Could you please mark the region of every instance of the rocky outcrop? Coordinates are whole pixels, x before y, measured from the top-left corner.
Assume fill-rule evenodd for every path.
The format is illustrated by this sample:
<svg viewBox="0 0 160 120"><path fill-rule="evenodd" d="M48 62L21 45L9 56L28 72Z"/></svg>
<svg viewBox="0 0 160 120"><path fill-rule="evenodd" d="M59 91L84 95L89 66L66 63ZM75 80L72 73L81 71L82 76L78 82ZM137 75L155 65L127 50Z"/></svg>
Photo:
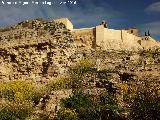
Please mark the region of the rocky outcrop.
<svg viewBox="0 0 160 120"><path fill-rule="evenodd" d="M60 23L55 23L54 21L50 21L34 20L32 21L27 21L20 23L14 27L12 27L6 30L2 29L0 33L1 34L0 51L0 64L1 68L0 73L0 79L4 81L12 80L17 79L21 79L37 81L43 81L43 79L52 79L50 78L55 77L58 75L66 72L67 68L67 66L70 66L71 62L70 56L74 53L76 49L76 45L74 43L74 39L71 33L66 28L64 24Z"/></svg>
<svg viewBox="0 0 160 120"><path fill-rule="evenodd" d="M159 52L153 53L143 51L142 49L136 52L134 51L123 50L121 49L117 51L113 49L103 50L101 46L97 46L96 36L94 35L98 33L96 33L95 28L87 29L76 30L72 31L68 30L64 24L59 22L57 24L54 20L50 21L39 19L21 22L14 26L8 28L0 29L0 81L7 81L20 79L31 80L40 83L47 82L47 80L51 79L60 75L64 76L67 75L68 67L72 64L83 58L92 59L96 65L95 67L99 70L109 69L110 71L115 70L120 72L118 74L122 76L135 74L135 72L144 71L158 71L160 58L159 57ZM156 43L152 39L153 47ZM109 36L114 38L114 33ZM149 53L150 57L146 56ZM124 36L121 36L123 39L124 41ZM116 31L121 35L119 31ZM144 55L141 53L147 53ZM127 40L125 42L127 45ZM114 44L113 42L109 44ZM122 44L121 46L126 46ZM142 44L142 42L138 45Z"/></svg>

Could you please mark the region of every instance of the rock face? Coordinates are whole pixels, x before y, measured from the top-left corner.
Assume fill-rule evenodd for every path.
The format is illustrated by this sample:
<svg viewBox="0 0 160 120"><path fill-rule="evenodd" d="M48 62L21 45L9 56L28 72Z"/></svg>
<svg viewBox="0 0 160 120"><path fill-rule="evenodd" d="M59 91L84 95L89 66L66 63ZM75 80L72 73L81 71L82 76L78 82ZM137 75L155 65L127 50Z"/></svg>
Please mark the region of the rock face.
<svg viewBox="0 0 160 120"><path fill-rule="evenodd" d="M142 50L143 46L150 47L149 42L140 40L141 41L137 41L140 37L135 37L126 31L124 30L113 30L106 28L102 25L93 28L73 30L70 30L65 26L69 23L64 24L59 21L57 22L53 20L49 21L40 19L36 19L34 20L26 21L19 23L16 25L8 28L0 29L0 81L7 81L21 79L28 80L32 80L36 82L45 82L48 80L58 76L59 75L67 75L67 71L69 66L77 61L82 58L89 58L95 61L96 67L99 71L107 68L111 69L116 69L122 71L122 76L125 71L131 72L142 71L145 69L151 70L150 69L158 70L157 66L158 66L160 59L159 57L151 58L144 59L138 51L134 52L135 48L137 50ZM152 47L156 46L156 41L152 40ZM132 53L125 53L126 49L133 51ZM72 27L71 22L68 28ZM116 36L113 32L117 32ZM98 53L99 49L102 53ZM105 43L101 44L104 40Z"/></svg>
<svg viewBox="0 0 160 120"><path fill-rule="evenodd" d="M154 48L146 50L142 49L144 45L147 48L153 47L158 43L150 37L144 37L144 40L137 41L131 33L126 33L126 31L116 31L118 36L114 35L115 30L109 30L99 25L100 29L93 28L76 30L68 30L66 26L62 22L49 21L45 21L41 19L35 19L37 20L26 21L19 23L11 28L0 29L0 82L6 82L19 79L30 80L39 84L44 83L55 78L55 77L68 75L68 68L79 60L82 59L87 61L91 60L93 64L89 72L83 75L83 86L86 87L85 92L90 94L97 95L101 93L105 89L110 93L115 94L119 89L118 82L121 81L125 83L131 81L144 80L153 81L159 83L160 81L160 48ZM60 100L63 98L68 98L72 93L72 89L62 89L60 90L52 91L41 98L38 105L36 106L36 110L33 117L38 117L45 113L50 115L54 118L56 114L55 114L60 108ZM101 36L101 33L105 33L108 35L104 36ZM73 28L70 24L68 28ZM127 38L128 34L132 37ZM130 39L131 38L131 41L126 41ZM104 29L104 32L100 31ZM107 38L106 36L111 35Z"/></svg>
<svg viewBox="0 0 160 120"><path fill-rule="evenodd" d="M159 88L160 76L160 49L155 49L157 50L147 51L132 52L122 51L114 51L110 52L106 51L84 50L78 51L73 55L78 56L85 56L86 59L91 59L94 66L91 67L88 72L84 73L83 76L82 80L84 91L85 92L91 94L95 96L101 94L102 91L106 90L113 95L115 94L117 95L119 100L121 101L122 99L119 93L121 93L121 88L120 84L125 83L130 83L139 81L140 82L147 81L155 85L156 83ZM72 90L74 89L60 89L62 90L58 90L52 91L53 92L49 95L49 99L47 99L45 105L45 109L48 113L52 114L59 110L61 106L60 105L60 99L64 99L70 97L72 94ZM43 104L41 101L40 106L40 108Z"/></svg>
<svg viewBox="0 0 160 120"><path fill-rule="evenodd" d="M44 79L49 79L58 75L62 73L65 73L65 70L67 70L67 66L70 66L71 62L70 56L75 52L76 48L72 34L70 33L68 29L66 29L65 25L61 23L56 23L53 21L46 21L40 20L36 20L23 22L13 27L5 29L1 29L0 36L0 69L0 79L5 81L17 79L22 79L40 81Z"/></svg>

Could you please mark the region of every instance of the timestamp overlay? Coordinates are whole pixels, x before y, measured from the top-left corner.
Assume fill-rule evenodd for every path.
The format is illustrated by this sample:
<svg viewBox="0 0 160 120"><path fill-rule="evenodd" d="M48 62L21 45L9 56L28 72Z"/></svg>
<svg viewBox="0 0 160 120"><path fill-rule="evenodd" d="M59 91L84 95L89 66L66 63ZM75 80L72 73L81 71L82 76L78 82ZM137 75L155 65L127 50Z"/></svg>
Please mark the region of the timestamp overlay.
<svg viewBox="0 0 160 120"><path fill-rule="evenodd" d="M76 5L79 3L75 0L64 0L60 1L62 0L56 1L52 0L48 1L44 0L44 1L33 0L19 1L21 0L13 1L12 0L8 1L3 0L1 1L0 2L0 6L11 5L23 5L21 6L30 5L46 5L50 6L57 5Z"/></svg>

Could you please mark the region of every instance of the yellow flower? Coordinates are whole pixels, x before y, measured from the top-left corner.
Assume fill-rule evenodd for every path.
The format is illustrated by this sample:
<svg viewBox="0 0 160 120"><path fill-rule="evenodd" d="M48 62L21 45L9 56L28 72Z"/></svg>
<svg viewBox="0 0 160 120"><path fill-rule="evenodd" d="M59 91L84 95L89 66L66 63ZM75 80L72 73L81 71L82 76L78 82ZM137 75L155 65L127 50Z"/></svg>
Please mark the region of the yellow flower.
<svg viewBox="0 0 160 120"><path fill-rule="evenodd" d="M16 81L9 82L7 83L2 83L4 84L0 86L3 86L0 90L1 93L0 93L2 96L3 97L11 99L18 99L16 98L21 99L28 99L31 94L32 94L35 89L35 87L31 84L26 81L18 80Z"/></svg>
<svg viewBox="0 0 160 120"><path fill-rule="evenodd" d="M15 99L23 100L24 99L24 95L20 92L16 92L15 95Z"/></svg>

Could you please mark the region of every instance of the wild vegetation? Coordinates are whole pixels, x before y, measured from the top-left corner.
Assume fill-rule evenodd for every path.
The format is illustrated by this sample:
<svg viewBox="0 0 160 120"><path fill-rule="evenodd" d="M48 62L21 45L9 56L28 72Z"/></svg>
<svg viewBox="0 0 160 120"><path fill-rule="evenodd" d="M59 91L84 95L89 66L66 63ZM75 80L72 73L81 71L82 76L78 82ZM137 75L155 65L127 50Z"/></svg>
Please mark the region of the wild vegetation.
<svg viewBox="0 0 160 120"><path fill-rule="evenodd" d="M84 59L81 60L75 65L70 68L68 77L60 78L54 79L56 80L51 80L48 84L44 85L36 85L30 82L19 80L0 84L0 120L62 120L160 120L160 96L159 83L151 81L135 80L123 81L119 80L115 83L110 83L110 77L107 73L113 71L99 71L94 67L93 62L89 60ZM50 95L53 91L64 90L68 90L71 89L72 93L69 97L61 99L60 103L60 107L53 115L48 113L44 110L38 117L34 117L39 108L36 107L43 101L44 96ZM97 86L87 85L86 78L91 75L92 76L96 74L99 78L99 85L97 82ZM99 87L101 82L103 87Z"/></svg>

